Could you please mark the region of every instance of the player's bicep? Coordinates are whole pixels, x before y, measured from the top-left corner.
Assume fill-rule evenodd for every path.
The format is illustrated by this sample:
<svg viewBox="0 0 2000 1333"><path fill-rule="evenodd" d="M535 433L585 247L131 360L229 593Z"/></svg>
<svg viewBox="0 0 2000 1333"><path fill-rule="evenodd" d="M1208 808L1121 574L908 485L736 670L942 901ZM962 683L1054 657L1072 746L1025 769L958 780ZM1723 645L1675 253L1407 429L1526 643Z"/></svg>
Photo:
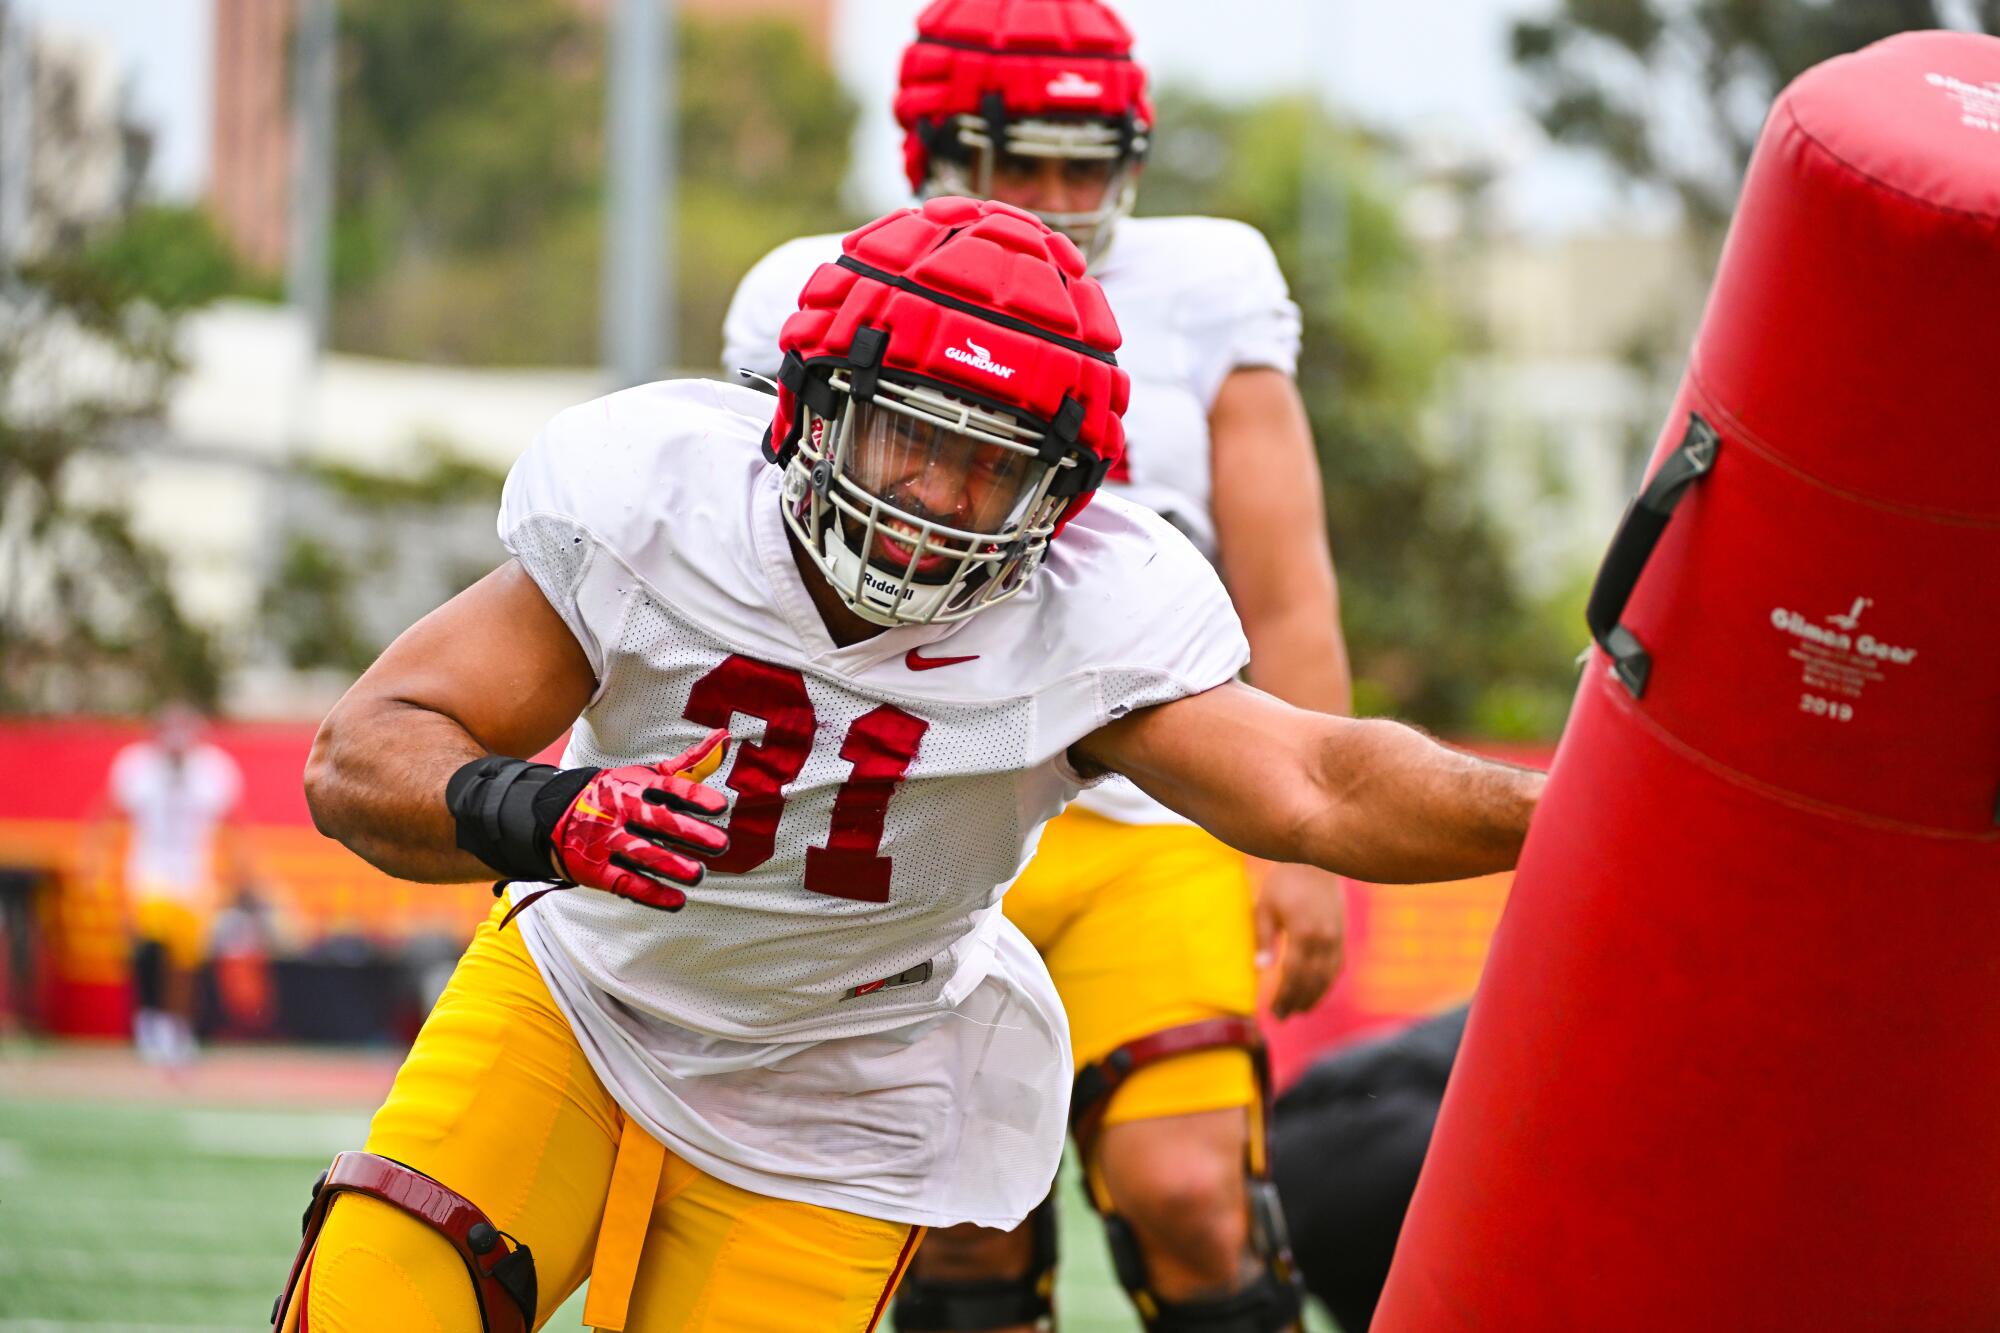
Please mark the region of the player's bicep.
<svg viewBox="0 0 2000 1333"><path fill-rule="evenodd" d="M1149 794L1244 852L1279 860L1297 859L1296 839L1319 807L1321 733L1344 719L1302 711L1247 685L1229 681L1199 694L1142 709L1103 727L1072 746L1072 761L1081 772L1116 772L1124 775Z"/></svg>
<svg viewBox="0 0 2000 1333"><path fill-rule="evenodd" d="M533 755L559 737L589 703L596 685L590 661L580 643L518 561L510 560L412 626L389 646L350 691L348 699L358 706L413 706L449 717L490 752L523 757Z"/></svg>

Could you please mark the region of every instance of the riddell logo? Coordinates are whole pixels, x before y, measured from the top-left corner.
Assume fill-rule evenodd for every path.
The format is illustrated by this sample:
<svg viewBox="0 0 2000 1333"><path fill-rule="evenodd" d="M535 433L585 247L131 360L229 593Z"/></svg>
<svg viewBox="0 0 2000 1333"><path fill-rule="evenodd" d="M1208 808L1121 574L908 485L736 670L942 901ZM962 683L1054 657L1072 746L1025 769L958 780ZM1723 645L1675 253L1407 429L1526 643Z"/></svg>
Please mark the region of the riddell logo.
<svg viewBox="0 0 2000 1333"><path fill-rule="evenodd" d="M914 586L905 588L900 580L887 579L875 573L871 568L864 566L861 572L863 585L869 591L877 593L884 597L899 600L913 596L916 590Z"/></svg>
<svg viewBox="0 0 2000 1333"><path fill-rule="evenodd" d="M947 358L994 375L1003 380L1009 378L1015 373L1015 369L997 364L993 361L987 348L973 341L969 337L964 339L965 347L948 347L944 353Z"/></svg>
<svg viewBox="0 0 2000 1333"><path fill-rule="evenodd" d="M1103 86L1075 71L1066 70L1046 86L1047 94L1052 97L1071 99L1097 98L1103 94Z"/></svg>

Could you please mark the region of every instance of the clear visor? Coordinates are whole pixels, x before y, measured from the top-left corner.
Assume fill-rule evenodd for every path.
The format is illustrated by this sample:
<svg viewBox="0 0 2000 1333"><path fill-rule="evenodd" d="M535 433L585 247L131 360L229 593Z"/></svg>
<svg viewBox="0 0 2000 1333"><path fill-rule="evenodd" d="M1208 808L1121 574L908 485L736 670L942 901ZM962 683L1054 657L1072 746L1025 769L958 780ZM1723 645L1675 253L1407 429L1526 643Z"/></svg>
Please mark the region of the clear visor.
<svg viewBox="0 0 2000 1333"><path fill-rule="evenodd" d="M1095 118L1062 119L1048 118L1026 118L1008 121L1006 141L998 146L1000 151L1025 157L1050 158L1121 163L1128 157L1121 127L1113 121ZM990 151L995 148L984 117L964 114L957 119L958 140L969 149ZM1134 157L1144 152L1146 135L1142 131L1131 144Z"/></svg>
<svg viewBox="0 0 2000 1333"><path fill-rule="evenodd" d="M1018 198L1020 189L1039 176L1041 163L1060 162L1065 190L1076 202L1065 208L1038 206L1033 210L1050 227L1069 236L1092 262L1101 257L1117 219L1129 214L1135 199L1138 170L1147 150L1147 135L1140 131L1128 144L1119 124L1101 119L1024 119L1008 121L1005 142L995 145L984 118L968 115L957 118L957 139L969 151L965 163L943 162L934 169L932 187L936 193L970 193L983 198Z"/></svg>
<svg viewBox="0 0 2000 1333"><path fill-rule="evenodd" d="M1060 469L1083 465L1072 450L1050 465L1041 456L1047 425L962 399L939 386L881 375L867 399L856 400L847 370L832 371L827 384L847 402L831 419L811 413L785 475L786 520L804 548L848 606L865 619L884 625L957 621L1020 591L1038 566L1068 499L1052 494Z"/></svg>
<svg viewBox="0 0 2000 1333"><path fill-rule="evenodd" d="M926 583L948 579L969 555L984 555L1018 534L1030 511L1045 494L1050 469L1027 439L1033 437L1010 419L934 394L938 404L921 411L880 393L869 401L851 403L838 473L851 492L872 502L866 515L850 515L847 522L864 521L872 531L865 534L868 563ZM955 429L933 416L938 406L959 414L965 428Z"/></svg>

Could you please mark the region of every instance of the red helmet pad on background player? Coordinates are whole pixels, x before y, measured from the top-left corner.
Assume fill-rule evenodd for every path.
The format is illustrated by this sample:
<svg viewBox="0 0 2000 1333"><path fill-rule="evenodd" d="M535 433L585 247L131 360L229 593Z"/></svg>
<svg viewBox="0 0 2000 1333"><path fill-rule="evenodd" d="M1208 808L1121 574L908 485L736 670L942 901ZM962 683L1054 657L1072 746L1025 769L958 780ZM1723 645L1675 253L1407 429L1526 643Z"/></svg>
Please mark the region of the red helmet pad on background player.
<svg viewBox="0 0 2000 1333"><path fill-rule="evenodd" d="M894 109L905 134L905 167L912 189L921 195L962 194L992 197L994 159L1000 151L1028 158L1097 161L1109 164L1109 182L1097 207L1073 213L1039 212L1044 221L1073 238L1093 262L1103 253L1117 220L1130 212L1154 119L1143 69L1132 58L1132 35L1117 14L1097 0L937 0L918 18L918 38L904 51Z"/></svg>
<svg viewBox="0 0 2000 1333"><path fill-rule="evenodd" d="M785 513L792 530L851 608L879 624L957 620L1020 590L1061 528L1081 509L1125 448L1121 421L1130 385L1113 354L1121 339L1108 305L1075 246L1027 212L999 203L942 197L885 217L845 237L841 259L816 270L781 333L777 410L766 438L767 457L785 469ZM1020 463L1021 500L1002 525L957 525L872 481L858 466L869 443L893 428L928 437L934 450L979 454L984 468Z"/></svg>

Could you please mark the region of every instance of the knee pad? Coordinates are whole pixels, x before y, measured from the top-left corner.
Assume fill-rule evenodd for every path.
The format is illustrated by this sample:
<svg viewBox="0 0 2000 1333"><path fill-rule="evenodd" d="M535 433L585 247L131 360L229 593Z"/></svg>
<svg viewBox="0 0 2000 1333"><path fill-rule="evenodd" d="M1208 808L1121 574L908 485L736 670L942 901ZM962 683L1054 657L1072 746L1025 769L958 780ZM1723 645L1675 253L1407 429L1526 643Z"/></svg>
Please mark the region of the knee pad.
<svg viewBox="0 0 2000 1333"><path fill-rule="evenodd" d="M485 1333L528 1333L534 1322L538 1292L530 1248L501 1233L474 1204L436 1180L391 1159L364 1152L342 1152L312 1186L312 1196L302 1220L303 1238L286 1282L272 1309L272 1329L282 1329L332 1202L340 1193L355 1193L379 1200L427 1224L455 1248L471 1277Z"/></svg>
<svg viewBox="0 0 2000 1333"><path fill-rule="evenodd" d="M1144 1256L1133 1228L1122 1216L1106 1211L1101 1214L1117 1276L1140 1315L1147 1333L1294 1333L1302 1327L1302 1293L1285 1238L1275 1190L1268 1180L1251 1179L1249 1184L1250 1245L1263 1267L1251 1284L1227 1295L1184 1301L1169 1301L1152 1292Z"/></svg>
<svg viewBox="0 0 2000 1333"><path fill-rule="evenodd" d="M1007 1278L942 1281L924 1278L913 1268L899 1285L893 1309L898 1333L974 1333L1026 1324L1039 1328L1052 1327L1054 1312L1053 1293L1057 1253L1056 1204L1052 1196L1036 1208L1026 1221L1031 1230L1032 1252L1029 1266L1023 1274Z"/></svg>
<svg viewBox="0 0 2000 1333"><path fill-rule="evenodd" d="M1086 1158L1111 1096L1124 1081L1144 1066L1180 1055L1226 1047L1244 1048L1251 1056L1259 1090L1245 1160L1250 1249L1262 1269L1251 1285L1225 1296L1178 1302L1166 1301L1153 1292L1142 1248L1130 1223L1110 1209L1109 1199L1093 1187L1086 1191L1103 1222L1117 1275L1150 1333L1284 1333L1301 1328L1302 1300L1299 1274L1291 1252L1275 1185L1269 1177L1270 1085L1268 1061L1261 1034L1253 1018L1231 1017L1207 1020L1164 1030L1126 1044L1079 1071L1072 1099L1071 1127Z"/></svg>

